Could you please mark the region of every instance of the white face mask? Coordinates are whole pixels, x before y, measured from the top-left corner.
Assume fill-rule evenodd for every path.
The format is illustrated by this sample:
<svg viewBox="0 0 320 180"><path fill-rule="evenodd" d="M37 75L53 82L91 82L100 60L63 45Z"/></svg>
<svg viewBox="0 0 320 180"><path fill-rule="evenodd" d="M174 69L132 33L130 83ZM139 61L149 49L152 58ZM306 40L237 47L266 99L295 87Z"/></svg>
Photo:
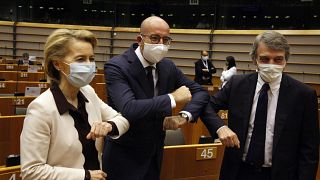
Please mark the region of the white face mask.
<svg viewBox="0 0 320 180"><path fill-rule="evenodd" d="M169 47L169 45L159 44L152 44L146 43L144 42L143 54L142 54L143 56L149 63L154 64L155 64L162 60L166 55L168 51Z"/></svg>
<svg viewBox="0 0 320 180"><path fill-rule="evenodd" d="M208 60L208 56L202 56L202 58L201 56L202 60L207 61Z"/></svg>
<svg viewBox="0 0 320 180"><path fill-rule="evenodd" d="M257 63L259 69L258 73L259 73L261 77L264 81L269 83L272 82L278 78L282 73L285 66L284 65L266 64L261 64Z"/></svg>
<svg viewBox="0 0 320 180"><path fill-rule="evenodd" d="M70 71L69 75L67 75L63 72L61 71L67 78L68 80L73 86L78 87L82 87L89 84L91 82L95 75L96 67L95 62L90 62L92 63L72 63L68 64L70 67ZM67 64L66 62L65 64Z"/></svg>

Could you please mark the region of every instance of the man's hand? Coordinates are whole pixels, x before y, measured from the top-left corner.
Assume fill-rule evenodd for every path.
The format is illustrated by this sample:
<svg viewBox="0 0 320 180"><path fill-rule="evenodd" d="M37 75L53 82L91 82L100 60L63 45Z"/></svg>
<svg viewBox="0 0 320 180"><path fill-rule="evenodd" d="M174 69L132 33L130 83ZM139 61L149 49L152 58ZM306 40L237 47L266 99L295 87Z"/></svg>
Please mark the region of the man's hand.
<svg viewBox="0 0 320 180"><path fill-rule="evenodd" d="M107 174L104 172L100 170L89 170L91 176L91 180L106 180Z"/></svg>
<svg viewBox="0 0 320 180"><path fill-rule="evenodd" d="M106 136L108 133L112 131L112 125L110 123L104 122L94 122L91 127L91 131L87 134L86 138L88 139L92 139L95 140L97 138Z"/></svg>
<svg viewBox="0 0 320 180"><path fill-rule="evenodd" d="M179 128L188 122L187 121L187 120L179 115L180 116L173 116L165 117L164 121L163 122L163 130L175 130Z"/></svg>
<svg viewBox="0 0 320 180"><path fill-rule="evenodd" d="M171 94L176 102L177 103L189 103L187 102L191 101L192 96L190 92L189 88L188 88L185 86L181 86L181 87L177 89L172 93Z"/></svg>
<svg viewBox="0 0 320 180"><path fill-rule="evenodd" d="M240 148L240 143L238 138L236 134L230 129L226 126L224 126L220 128L217 133L219 138L223 145L225 145L227 147L235 147Z"/></svg>

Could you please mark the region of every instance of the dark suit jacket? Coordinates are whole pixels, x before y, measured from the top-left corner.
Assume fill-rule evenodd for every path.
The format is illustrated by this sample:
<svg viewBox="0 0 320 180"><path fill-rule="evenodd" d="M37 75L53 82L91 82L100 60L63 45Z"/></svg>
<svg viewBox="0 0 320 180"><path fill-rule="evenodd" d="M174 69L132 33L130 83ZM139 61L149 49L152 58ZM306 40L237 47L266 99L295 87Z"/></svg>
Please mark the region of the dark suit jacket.
<svg viewBox="0 0 320 180"><path fill-rule="evenodd" d="M317 101L316 92L312 89L304 84L284 74L280 85L279 95L276 113L273 142L272 167L272 180L315 180L318 163L319 146L318 142L319 136L317 112ZM241 149L231 148L226 148L220 175L220 180L235 180L239 169L246 139L253 99L257 82L257 73L247 75L233 76L223 89L210 99L210 105L206 107L203 117L207 122L219 119L214 112L223 109L228 109L228 125L237 135L240 141Z"/></svg>
<svg viewBox="0 0 320 180"><path fill-rule="evenodd" d="M215 68L210 60L207 60L208 64L208 66L209 72L205 72L201 69L206 69L206 68L203 63L201 59L200 59L196 62L195 63L195 78L194 80L198 83L202 85L206 85L210 84L211 86L212 82L212 74L216 73L216 68ZM204 77L205 79L202 78Z"/></svg>
<svg viewBox="0 0 320 180"><path fill-rule="evenodd" d="M189 112L196 118L209 101L209 95L200 85L186 78L173 62L166 58L157 63L158 83L157 82L158 96L152 97L149 96L150 92L147 85L146 73L140 61L134 52L138 45L134 44L124 54L114 57L105 64L105 74L107 86L107 90L109 97L108 101L110 106L121 113L129 121L130 125L128 132L116 140L107 138L104 153L104 169L108 174L108 179L115 179L119 180L126 179L135 179L139 180L146 179L146 174L149 173L148 177L155 180L159 178L157 173L160 173L165 134L163 130L163 121L166 116L171 116L172 112L170 99L167 94L172 92L185 84L190 90L192 94L192 101L182 109ZM149 174L155 172L153 176Z"/></svg>

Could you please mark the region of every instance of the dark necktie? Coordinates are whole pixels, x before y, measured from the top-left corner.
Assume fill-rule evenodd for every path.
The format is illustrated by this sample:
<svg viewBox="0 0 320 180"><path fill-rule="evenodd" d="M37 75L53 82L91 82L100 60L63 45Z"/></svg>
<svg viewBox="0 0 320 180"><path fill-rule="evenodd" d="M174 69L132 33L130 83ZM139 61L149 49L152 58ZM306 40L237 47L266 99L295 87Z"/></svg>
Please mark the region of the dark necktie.
<svg viewBox="0 0 320 180"><path fill-rule="evenodd" d="M256 166L261 167L264 163L265 142L266 132L267 111L268 103L268 96L269 84L265 83L262 87L259 96L257 104L253 130L249 147L247 155L246 162L254 164Z"/></svg>
<svg viewBox="0 0 320 180"><path fill-rule="evenodd" d="M150 96L151 94L153 98L154 94L154 81L152 71L154 67L153 66L149 66L145 68L147 73L147 76L148 86L150 90Z"/></svg>

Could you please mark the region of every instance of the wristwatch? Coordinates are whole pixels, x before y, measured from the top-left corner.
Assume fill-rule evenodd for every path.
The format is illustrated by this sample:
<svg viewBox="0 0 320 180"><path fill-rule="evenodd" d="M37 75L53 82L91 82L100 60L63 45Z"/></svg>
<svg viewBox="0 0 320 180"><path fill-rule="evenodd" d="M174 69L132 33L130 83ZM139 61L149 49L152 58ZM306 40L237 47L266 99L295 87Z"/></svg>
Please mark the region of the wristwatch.
<svg viewBox="0 0 320 180"><path fill-rule="evenodd" d="M91 179L91 175L89 171L90 170L85 170L85 176L84 180L90 180Z"/></svg>
<svg viewBox="0 0 320 180"><path fill-rule="evenodd" d="M186 119L187 123L189 120L189 116L185 113L179 113L179 114L182 118Z"/></svg>

